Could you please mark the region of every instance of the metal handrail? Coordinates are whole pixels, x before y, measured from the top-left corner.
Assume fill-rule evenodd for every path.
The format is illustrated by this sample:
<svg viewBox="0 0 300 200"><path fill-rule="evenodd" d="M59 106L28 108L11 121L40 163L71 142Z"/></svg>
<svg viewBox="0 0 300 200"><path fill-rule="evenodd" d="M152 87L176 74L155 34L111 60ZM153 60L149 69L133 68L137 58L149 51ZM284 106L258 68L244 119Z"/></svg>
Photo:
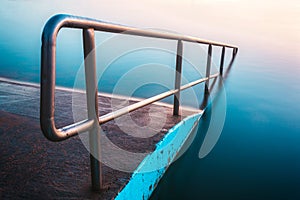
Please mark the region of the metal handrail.
<svg viewBox="0 0 300 200"><path fill-rule="evenodd" d="M49 19L44 28L42 36L41 61L41 91L40 114L40 122L43 133L50 141L61 141L85 131L90 131L91 151L97 155L99 153L100 139L98 135L99 125L114 119L142 107L172 95L174 95L174 103L173 114L178 116L179 108L180 91L186 89L203 82L209 85L209 80L218 76L223 73L223 68L225 51L225 47L233 49L233 59L235 56L239 47L233 45L187 36L176 34L147 30L143 30L131 27L109 23L97 20L81 17L62 14L58 14ZM175 84L175 89L168 91L136 103L99 117L98 110L98 91L96 77L96 63L94 31L100 31L155 38L174 40L178 41L177 48ZM54 105L55 95L56 59L56 40L59 30L64 27L74 28L83 30L83 36L85 64L86 87L88 114L88 119L81 121L59 129L56 128L54 119L55 103ZM183 41L209 45L209 48L207 60L206 77L181 86L181 76ZM210 76L212 46L221 46L222 50L220 68L220 72ZM93 188L97 190L101 188L101 172L99 162L91 155L92 179Z"/></svg>

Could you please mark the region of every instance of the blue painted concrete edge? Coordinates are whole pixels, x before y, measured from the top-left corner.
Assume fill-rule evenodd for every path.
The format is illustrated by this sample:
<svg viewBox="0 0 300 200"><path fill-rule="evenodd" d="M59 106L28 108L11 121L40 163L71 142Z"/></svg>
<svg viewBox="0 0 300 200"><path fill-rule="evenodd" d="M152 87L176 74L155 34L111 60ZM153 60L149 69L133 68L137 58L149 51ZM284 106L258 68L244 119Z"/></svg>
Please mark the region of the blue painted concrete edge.
<svg viewBox="0 0 300 200"><path fill-rule="evenodd" d="M151 195L160 179L166 171L169 166L174 160L176 156L188 138L190 134L193 130L198 124L200 118L203 112L187 117L180 122L168 131L164 138L156 145L156 149L151 153L144 158L144 159L133 173L129 181L125 187L119 192L115 198L115 200L135 200L148 199Z"/></svg>

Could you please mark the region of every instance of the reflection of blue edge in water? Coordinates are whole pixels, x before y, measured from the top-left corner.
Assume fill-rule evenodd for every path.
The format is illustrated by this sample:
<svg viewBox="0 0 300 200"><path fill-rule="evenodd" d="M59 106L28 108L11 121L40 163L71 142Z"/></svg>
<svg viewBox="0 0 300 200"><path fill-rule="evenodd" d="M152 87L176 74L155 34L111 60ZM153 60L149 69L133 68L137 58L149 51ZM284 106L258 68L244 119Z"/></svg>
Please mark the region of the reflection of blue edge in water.
<svg viewBox="0 0 300 200"><path fill-rule="evenodd" d="M202 113L200 113L188 117L183 120L172 128L168 132L165 136L156 146L155 151L145 157L144 159L133 173L128 183L115 198L117 200L128 199L132 200L139 199L148 199L154 190L158 182L161 178L167 169L170 164L176 157L180 150L188 139L190 135L195 129L197 126Z"/></svg>

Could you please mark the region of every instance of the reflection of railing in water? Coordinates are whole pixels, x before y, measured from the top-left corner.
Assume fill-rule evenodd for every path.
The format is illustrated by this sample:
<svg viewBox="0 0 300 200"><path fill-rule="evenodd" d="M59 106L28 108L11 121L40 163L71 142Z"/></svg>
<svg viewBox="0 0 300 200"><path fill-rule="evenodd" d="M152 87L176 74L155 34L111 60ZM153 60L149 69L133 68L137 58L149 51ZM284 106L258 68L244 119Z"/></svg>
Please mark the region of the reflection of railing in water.
<svg viewBox="0 0 300 200"><path fill-rule="evenodd" d="M223 69L224 65L225 49L225 47L222 47L221 57L220 64L220 75L222 75L223 79L226 79L235 59L237 53L237 49L233 49L232 53L232 57L229 63L226 71L224 75ZM213 84L209 84L208 82L205 84L203 101L202 102L200 106L200 109L204 109L207 106L210 94L209 93L213 88L216 82L216 79L214 79L212 83ZM211 52L210 48L208 51L207 62L207 70L205 71L208 71L211 65ZM210 86L210 90L209 88Z"/></svg>
<svg viewBox="0 0 300 200"><path fill-rule="evenodd" d="M100 166L100 162L94 157L99 157L100 150L99 125L114 119L135 110L172 95L174 95L173 115L178 115L179 111L179 107L180 91L191 87L203 82L209 85L209 80L223 74L223 70L225 51L225 47L233 49L233 54L231 64L235 57L238 47L232 45L205 40L193 37L154 31L143 30L99 21L86 18L60 14L50 18L44 28L42 37L41 70L41 89L40 118L41 128L45 136L52 141L60 141L89 130L92 183L93 189L98 190L102 188L102 178ZM96 75L96 61L94 31L100 31L124 34L173 40L177 40L176 74L175 75L175 88L168 91L152 97L99 117L98 108L98 93ZM64 27L82 29L83 33L85 74L87 99L88 119L81 121L59 129L55 128L54 113L55 108L54 103L55 95L56 57L56 38L59 30ZM189 83L185 85L181 86L181 81L183 41L204 44L208 44L208 52L206 73L206 77ZM212 46L218 46L222 47L220 69L220 73L210 75ZM204 91L208 95L208 89Z"/></svg>

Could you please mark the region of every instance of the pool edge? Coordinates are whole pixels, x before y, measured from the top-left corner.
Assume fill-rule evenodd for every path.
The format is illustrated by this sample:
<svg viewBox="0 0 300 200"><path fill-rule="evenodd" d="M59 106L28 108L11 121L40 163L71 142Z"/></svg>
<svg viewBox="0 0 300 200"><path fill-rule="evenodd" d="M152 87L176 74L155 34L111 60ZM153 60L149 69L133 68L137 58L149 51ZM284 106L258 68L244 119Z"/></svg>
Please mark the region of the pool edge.
<svg viewBox="0 0 300 200"><path fill-rule="evenodd" d="M170 129L163 139L157 143L156 148L153 152L146 156L137 168L133 173L129 181L122 189L114 198L116 200L122 200L129 199L133 200L144 199L148 199L156 187L159 181L162 177L172 162L174 162L177 157L176 157L191 134L197 126L200 119L203 113L202 112L187 117Z"/></svg>

